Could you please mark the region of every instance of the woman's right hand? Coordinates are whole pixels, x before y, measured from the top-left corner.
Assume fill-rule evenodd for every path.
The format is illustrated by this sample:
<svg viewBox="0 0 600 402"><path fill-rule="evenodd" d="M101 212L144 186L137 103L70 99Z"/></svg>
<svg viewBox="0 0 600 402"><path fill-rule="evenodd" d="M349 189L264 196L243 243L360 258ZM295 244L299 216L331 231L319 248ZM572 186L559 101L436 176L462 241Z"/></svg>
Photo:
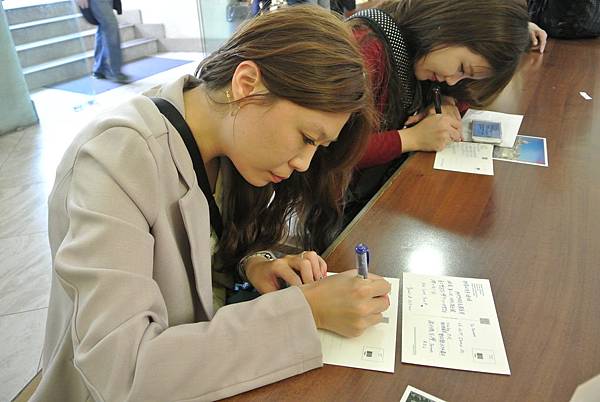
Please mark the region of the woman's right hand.
<svg viewBox="0 0 600 402"><path fill-rule="evenodd" d="M412 127L399 130L399 134L401 138L403 152L418 151L440 151L444 149L449 142L456 141L462 141L461 127L462 127L461 121L449 114L431 114L424 118Z"/></svg>
<svg viewBox="0 0 600 402"><path fill-rule="evenodd" d="M319 281L300 286L311 308L317 328L325 329L347 337L353 337L361 335L367 328L376 324L382 320L382 314L390 305L388 294L392 286L382 278L374 274L369 274L368 280L358 277L356 269L330 276Z"/></svg>

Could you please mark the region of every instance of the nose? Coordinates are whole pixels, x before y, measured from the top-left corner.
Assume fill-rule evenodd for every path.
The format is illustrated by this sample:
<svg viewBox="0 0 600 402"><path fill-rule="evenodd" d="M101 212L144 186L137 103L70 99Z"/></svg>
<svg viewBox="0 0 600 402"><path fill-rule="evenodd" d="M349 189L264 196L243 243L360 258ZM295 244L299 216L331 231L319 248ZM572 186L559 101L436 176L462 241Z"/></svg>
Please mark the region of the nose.
<svg viewBox="0 0 600 402"><path fill-rule="evenodd" d="M312 159L318 147L311 145L306 145L302 150L289 161L289 166L293 169L299 172L305 172L309 167Z"/></svg>

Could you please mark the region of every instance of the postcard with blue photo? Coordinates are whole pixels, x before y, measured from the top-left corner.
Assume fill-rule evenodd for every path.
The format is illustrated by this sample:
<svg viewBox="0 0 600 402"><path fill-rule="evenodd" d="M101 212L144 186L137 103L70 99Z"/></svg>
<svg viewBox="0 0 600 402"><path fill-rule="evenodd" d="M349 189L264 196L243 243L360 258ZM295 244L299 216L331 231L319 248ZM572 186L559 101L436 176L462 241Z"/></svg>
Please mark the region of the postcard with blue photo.
<svg viewBox="0 0 600 402"><path fill-rule="evenodd" d="M513 148L497 147L499 146L494 147L493 154L493 159L548 167L548 163L546 138L521 135L517 135Z"/></svg>

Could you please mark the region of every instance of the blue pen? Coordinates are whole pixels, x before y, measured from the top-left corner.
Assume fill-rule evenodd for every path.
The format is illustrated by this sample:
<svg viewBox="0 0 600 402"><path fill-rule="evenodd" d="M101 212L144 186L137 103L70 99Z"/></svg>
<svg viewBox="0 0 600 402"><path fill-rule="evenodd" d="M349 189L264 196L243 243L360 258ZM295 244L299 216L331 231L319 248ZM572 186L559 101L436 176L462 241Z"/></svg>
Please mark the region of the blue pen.
<svg viewBox="0 0 600 402"><path fill-rule="evenodd" d="M367 279L368 275L369 253L368 246L362 243L360 243L355 246L356 264L358 271L358 276L360 276L364 279Z"/></svg>

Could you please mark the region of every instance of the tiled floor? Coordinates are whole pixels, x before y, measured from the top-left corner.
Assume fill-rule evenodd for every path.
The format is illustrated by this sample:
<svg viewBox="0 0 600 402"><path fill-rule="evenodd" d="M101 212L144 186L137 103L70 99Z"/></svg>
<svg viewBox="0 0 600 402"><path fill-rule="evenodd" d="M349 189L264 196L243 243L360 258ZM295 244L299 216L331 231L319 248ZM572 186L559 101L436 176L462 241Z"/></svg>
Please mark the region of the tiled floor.
<svg viewBox="0 0 600 402"><path fill-rule="evenodd" d="M32 94L40 119L40 125L0 136L0 402L10 401L38 370L40 364L51 277L51 261L47 235L47 198L52 186L56 167L64 151L83 124L100 111L123 101L130 96L187 73L193 74L197 62L203 57L198 53L164 53L158 56L196 61L96 96L89 96L51 89L43 90Z"/></svg>

